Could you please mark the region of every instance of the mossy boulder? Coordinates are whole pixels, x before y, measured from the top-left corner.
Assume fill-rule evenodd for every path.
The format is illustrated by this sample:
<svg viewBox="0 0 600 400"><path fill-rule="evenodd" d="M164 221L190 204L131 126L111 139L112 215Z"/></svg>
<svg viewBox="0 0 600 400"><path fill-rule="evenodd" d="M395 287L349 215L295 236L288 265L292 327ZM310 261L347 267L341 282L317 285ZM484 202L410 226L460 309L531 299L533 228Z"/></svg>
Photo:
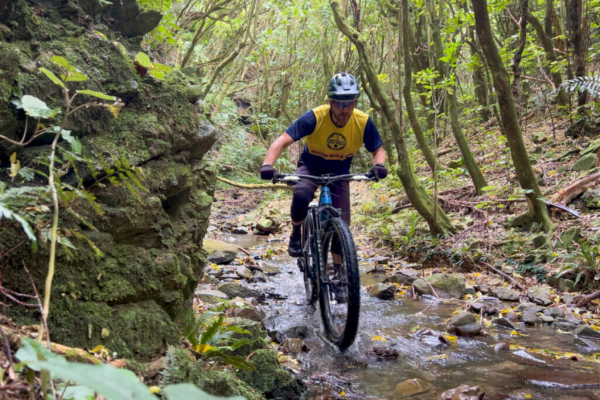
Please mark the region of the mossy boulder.
<svg viewBox="0 0 600 400"><path fill-rule="evenodd" d="M64 97L59 87L37 71L37 67L45 67L58 75L60 71L49 59L54 55L62 56L89 77L89 81L68 83L70 90L90 89L119 97L124 103L117 120L107 109L99 107L81 108L70 117L66 129L79 138L90 165L74 162L61 179L63 183L85 189L96 198L97 211L81 197L70 205L71 213L62 212L59 223L61 235L67 235L74 248L58 247L49 318L49 326L53 341L80 348L91 348L101 344L123 356L147 361L179 341L180 328L177 322L190 307L194 289L202 275L206 259L201 245L207 226L215 185L215 174L204 166L202 158L215 141L215 131L199 109L188 101L184 88L137 75L132 59L137 49L129 55L115 42L90 33L62 17L69 14L63 5L36 16L28 2L16 0L7 6L5 22L11 31L11 43L0 42L0 125L5 136L19 139L25 126L25 114L11 106L13 90L37 97L53 108L65 108ZM43 289L48 267L48 246L43 244L35 255L25 246L19 246L2 260L2 285L18 292L31 293L31 284L22 267L23 260L28 267L39 290ZM7 190L27 185L45 185L45 179L26 181L20 176L13 181L7 177L8 153L15 150L21 163L46 171L40 161L48 158L52 137L42 137L30 146L12 150L0 143L0 180L8 183ZM122 184L114 185L105 180L98 184L94 175L100 178L104 175L103 162L115 170L117 159L140 169L146 191ZM11 224L0 227L0 252L27 240L19 225ZM39 315L35 310L13 307L5 312L22 324L39 323ZM91 100L82 95L73 102L75 107ZM108 329L111 335L102 337L102 328ZM69 149L68 143L61 141L59 147Z"/></svg>
<svg viewBox="0 0 600 400"><path fill-rule="evenodd" d="M217 264L227 264L234 260L237 255L238 251L238 247L236 245L225 242L209 239L203 241L203 247L207 253L207 261Z"/></svg>
<svg viewBox="0 0 600 400"><path fill-rule="evenodd" d="M283 399L300 398L305 389L301 381L297 380L288 372L283 369L280 365L275 351L268 349L262 349L256 351L249 359L249 363L255 367L253 371L238 370L237 376L252 387L264 393L267 398L279 398Z"/></svg>
<svg viewBox="0 0 600 400"><path fill-rule="evenodd" d="M596 154L594 153L589 153L585 155L584 155L577 160L572 167L573 172L574 171L586 171L591 169L595 166L596 160Z"/></svg>

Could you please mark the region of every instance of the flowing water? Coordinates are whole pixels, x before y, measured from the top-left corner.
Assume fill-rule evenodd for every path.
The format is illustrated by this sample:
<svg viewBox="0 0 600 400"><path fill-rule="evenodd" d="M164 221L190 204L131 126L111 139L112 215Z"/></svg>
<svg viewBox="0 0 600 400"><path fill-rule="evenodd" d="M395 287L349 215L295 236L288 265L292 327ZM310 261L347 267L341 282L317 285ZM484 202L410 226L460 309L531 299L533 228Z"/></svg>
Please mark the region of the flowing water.
<svg viewBox="0 0 600 400"><path fill-rule="evenodd" d="M496 354L493 346L499 342L531 348L583 354L591 354L600 350L586 350L573 343L574 335L557 332L555 328L544 326L528 327L522 326L525 336L511 334L510 330L494 326L484 328L487 335L470 338L459 337L448 345L440 342L439 335L445 334L445 322L462 303L441 303L404 299L400 301L388 301L369 297L364 287L373 283L382 281L385 277L366 274L367 264L361 266L361 312L359 333L354 345L342 354L323 339L319 310L306 305L303 280L294 260L285 254L266 263L279 267L283 273L270 277L268 283L250 284L254 288L275 294L284 300L272 300L264 308L268 316L264 322L270 332L280 332L280 339L286 336L301 337L310 350L297 355L298 364L288 363L308 385L310 398L340 398L342 393L346 399L389 399L404 398L405 391L396 386L409 379L418 378L427 383L428 390L411 398L426 399L439 398L441 393L461 385L479 385L486 391L485 399L600 399L600 364L547 357L522 350L517 350ZM261 237L234 235L228 239L255 252L268 245ZM380 360L367 354L375 346L397 349L399 357L392 361ZM377 336L384 337L387 341L372 340ZM426 327L431 333L422 334Z"/></svg>

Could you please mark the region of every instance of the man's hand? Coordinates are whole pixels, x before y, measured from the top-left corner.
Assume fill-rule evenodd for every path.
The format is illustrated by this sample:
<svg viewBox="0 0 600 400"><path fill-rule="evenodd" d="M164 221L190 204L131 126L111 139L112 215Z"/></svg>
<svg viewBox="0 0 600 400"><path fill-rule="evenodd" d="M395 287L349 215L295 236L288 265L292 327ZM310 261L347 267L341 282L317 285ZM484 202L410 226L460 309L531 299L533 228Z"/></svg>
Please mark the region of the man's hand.
<svg viewBox="0 0 600 400"><path fill-rule="evenodd" d="M383 179L387 177L388 173L388 171L384 165L380 163L376 163L371 170L371 174L372 173L374 178L377 179Z"/></svg>
<svg viewBox="0 0 600 400"><path fill-rule="evenodd" d="M276 171L272 165L268 164L265 164L261 167L260 171L261 179L266 180L272 180L276 173Z"/></svg>

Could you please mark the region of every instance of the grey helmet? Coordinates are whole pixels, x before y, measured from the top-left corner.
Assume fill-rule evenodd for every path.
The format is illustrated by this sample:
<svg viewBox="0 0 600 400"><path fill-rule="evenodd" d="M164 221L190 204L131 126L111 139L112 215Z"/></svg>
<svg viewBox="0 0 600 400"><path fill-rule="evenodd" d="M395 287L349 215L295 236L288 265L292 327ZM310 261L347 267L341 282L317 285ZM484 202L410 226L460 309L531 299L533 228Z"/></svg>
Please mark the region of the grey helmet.
<svg viewBox="0 0 600 400"><path fill-rule="evenodd" d="M329 81L327 95L331 100L340 101L347 101L356 100L360 95L360 86L358 80L353 75L343 72L336 75Z"/></svg>

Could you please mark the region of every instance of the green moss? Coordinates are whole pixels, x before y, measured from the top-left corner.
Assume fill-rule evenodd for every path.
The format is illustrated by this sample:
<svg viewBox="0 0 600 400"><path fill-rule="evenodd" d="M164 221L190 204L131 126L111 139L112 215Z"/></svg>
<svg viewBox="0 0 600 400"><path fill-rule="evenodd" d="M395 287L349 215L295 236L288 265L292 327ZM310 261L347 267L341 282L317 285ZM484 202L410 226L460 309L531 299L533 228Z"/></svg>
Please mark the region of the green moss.
<svg viewBox="0 0 600 400"><path fill-rule="evenodd" d="M518 266L516 270L518 274L525 276L535 276L538 282L546 282L546 278L547 270L543 267L535 264L529 263L523 263Z"/></svg>

